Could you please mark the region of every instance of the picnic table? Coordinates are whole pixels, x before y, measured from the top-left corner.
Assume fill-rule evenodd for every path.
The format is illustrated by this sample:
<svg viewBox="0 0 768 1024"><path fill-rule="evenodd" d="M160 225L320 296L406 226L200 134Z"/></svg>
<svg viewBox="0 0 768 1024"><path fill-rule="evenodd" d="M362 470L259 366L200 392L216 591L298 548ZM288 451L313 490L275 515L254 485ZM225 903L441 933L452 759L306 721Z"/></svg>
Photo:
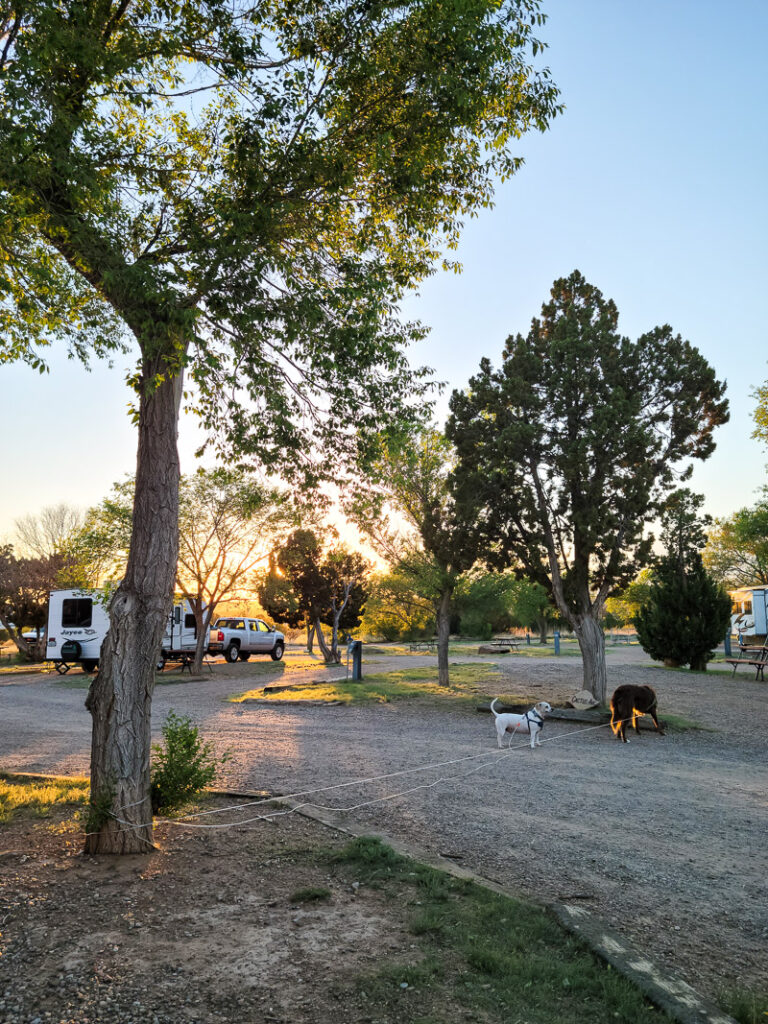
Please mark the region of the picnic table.
<svg viewBox="0 0 768 1024"><path fill-rule="evenodd" d="M437 645L437 640L416 641L409 643L409 649L411 652L422 651L435 652Z"/></svg>
<svg viewBox="0 0 768 1024"><path fill-rule="evenodd" d="M761 646L750 646L744 645L739 647L739 654L737 658L725 658L726 662L733 665L733 672L734 676L739 665L744 664L755 668L755 678L764 681L764 669L768 663L768 643Z"/></svg>
<svg viewBox="0 0 768 1024"><path fill-rule="evenodd" d="M490 645L498 648L509 649L513 651L518 651L523 644L523 639L519 637L507 636L500 636L494 638L490 641Z"/></svg>
<svg viewBox="0 0 768 1024"><path fill-rule="evenodd" d="M612 634L612 643L625 643L630 644L638 640L637 633L624 634L620 633Z"/></svg>

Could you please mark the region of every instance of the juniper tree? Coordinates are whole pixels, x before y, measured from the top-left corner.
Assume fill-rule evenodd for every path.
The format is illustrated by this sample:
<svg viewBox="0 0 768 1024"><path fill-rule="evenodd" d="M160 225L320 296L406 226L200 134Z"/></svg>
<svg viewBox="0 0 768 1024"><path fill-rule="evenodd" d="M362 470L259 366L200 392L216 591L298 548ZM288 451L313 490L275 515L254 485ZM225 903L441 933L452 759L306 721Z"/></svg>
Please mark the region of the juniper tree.
<svg viewBox="0 0 768 1024"><path fill-rule="evenodd" d="M690 459L706 459L714 449L713 430L728 418L725 388L700 352L668 326L655 327L633 342L618 333L618 308L577 272L554 283L550 299L527 333L508 337L499 369L486 358L464 392L453 392L447 433L459 453L453 486L458 502L475 515L491 563L519 565L527 578L542 585L578 639L583 657L585 686L601 701L606 697L605 643L602 624L607 596L629 583L650 557L652 540L645 528L654 519L666 494L690 471Z"/></svg>

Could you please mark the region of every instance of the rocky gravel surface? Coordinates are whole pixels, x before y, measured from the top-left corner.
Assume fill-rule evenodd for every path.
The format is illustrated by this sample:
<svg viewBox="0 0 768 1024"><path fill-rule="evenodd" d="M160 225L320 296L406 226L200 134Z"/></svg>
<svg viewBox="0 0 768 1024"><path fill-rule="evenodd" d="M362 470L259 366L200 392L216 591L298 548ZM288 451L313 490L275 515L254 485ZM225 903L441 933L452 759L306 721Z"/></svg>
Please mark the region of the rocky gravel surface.
<svg viewBox="0 0 768 1024"><path fill-rule="evenodd" d="M264 791L291 796L354 831L376 832L473 870L532 900L578 902L624 934L644 953L712 998L724 987L744 985L768 990L768 800L768 686L743 675L701 674L663 670L634 647L608 649L609 689L623 682L649 683L658 691L660 712L685 716L704 728L659 736L648 732L624 746L607 729L550 720L534 752L523 739L498 752L489 714L401 704L357 707L226 703L227 694L247 688L218 665L204 680L157 687L152 713L158 731L168 709L194 717L205 736L232 753L220 785L234 791ZM0 763L6 770L72 773L88 771L89 720L83 706L84 693L51 676L0 678ZM502 681L489 670L486 695L521 691L556 703L582 687L579 657L542 658L511 655L500 661ZM402 663L402 659L370 658L366 672ZM282 680L309 676L305 666L293 672L289 654ZM421 654L418 664L435 665L434 657Z"/></svg>

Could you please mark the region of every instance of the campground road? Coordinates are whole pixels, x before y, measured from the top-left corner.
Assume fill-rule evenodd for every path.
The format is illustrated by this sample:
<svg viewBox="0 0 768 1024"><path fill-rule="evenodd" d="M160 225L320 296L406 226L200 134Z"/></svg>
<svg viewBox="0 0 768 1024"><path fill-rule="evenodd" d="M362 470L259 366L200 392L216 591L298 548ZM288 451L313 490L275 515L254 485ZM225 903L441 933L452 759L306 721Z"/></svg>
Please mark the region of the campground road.
<svg viewBox="0 0 768 1024"><path fill-rule="evenodd" d="M316 807L333 808L338 825L385 834L432 855L442 855L533 900L578 902L631 939L640 950L709 996L738 983L768 991L768 766L768 688L750 677L669 672L651 664L637 647L608 651L609 689L623 682L649 683L657 689L661 714L679 714L707 728L659 736L647 732L627 745L616 742L608 729L550 721L535 752L522 738L498 752L489 715L401 703L358 707L229 703L225 697L244 687L217 667L205 681L157 686L153 704L153 724L157 733L169 709L192 717L218 748L232 751L221 784L236 790L263 790L282 795L311 792ZM85 690L70 687L76 677L0 675L0 764L3 770L83 774L89 767L90 719L83 705ZM502 691L562 696L581 688L579 657L539 658L512 655L500 666L509 679L488 683ZM421 655L419 665L435 665L434 657ZM283 680L293 679L289 655ZM369 670L396 663L369 661Z"/></svg>

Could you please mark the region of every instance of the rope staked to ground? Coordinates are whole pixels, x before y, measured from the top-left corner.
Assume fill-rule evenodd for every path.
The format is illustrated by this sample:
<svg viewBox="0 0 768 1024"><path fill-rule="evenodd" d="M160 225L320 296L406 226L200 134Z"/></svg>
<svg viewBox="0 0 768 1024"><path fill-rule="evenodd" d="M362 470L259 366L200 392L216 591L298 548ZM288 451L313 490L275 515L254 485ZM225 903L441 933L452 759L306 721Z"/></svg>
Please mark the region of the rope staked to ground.
<svg viewBox="0 0 768 1024"><path fill-rule="evenodd" d="M486 752L434 763L323 787L249 801L231 806L192 813L182 816L187 820L158 817L157 821L180 828L208 830L223 830L231 828L242 828L299 812L308 807L330 812L343 814L408 796L419 791L431 789L441 784L460 781L486 768L493 767L514 754L522 752L528 744L515 743L513 747L511 738L507 750ZM345 806L325 804L305 799L292 807L254 816L243 820L218 824L207 824L194 820L207 816L234 812L284 801L293 800L357 786L363 786L386 780L481 759L491 758L463 773L439 776L436 780L378 797ZM610 728L610 723L601 723L558 736L549 737L541 741L541 745L564 740L598 729ZM113 819L125 827L119 831L126 831L145 828L152 823L133 824L115 815Z"/></svg>

